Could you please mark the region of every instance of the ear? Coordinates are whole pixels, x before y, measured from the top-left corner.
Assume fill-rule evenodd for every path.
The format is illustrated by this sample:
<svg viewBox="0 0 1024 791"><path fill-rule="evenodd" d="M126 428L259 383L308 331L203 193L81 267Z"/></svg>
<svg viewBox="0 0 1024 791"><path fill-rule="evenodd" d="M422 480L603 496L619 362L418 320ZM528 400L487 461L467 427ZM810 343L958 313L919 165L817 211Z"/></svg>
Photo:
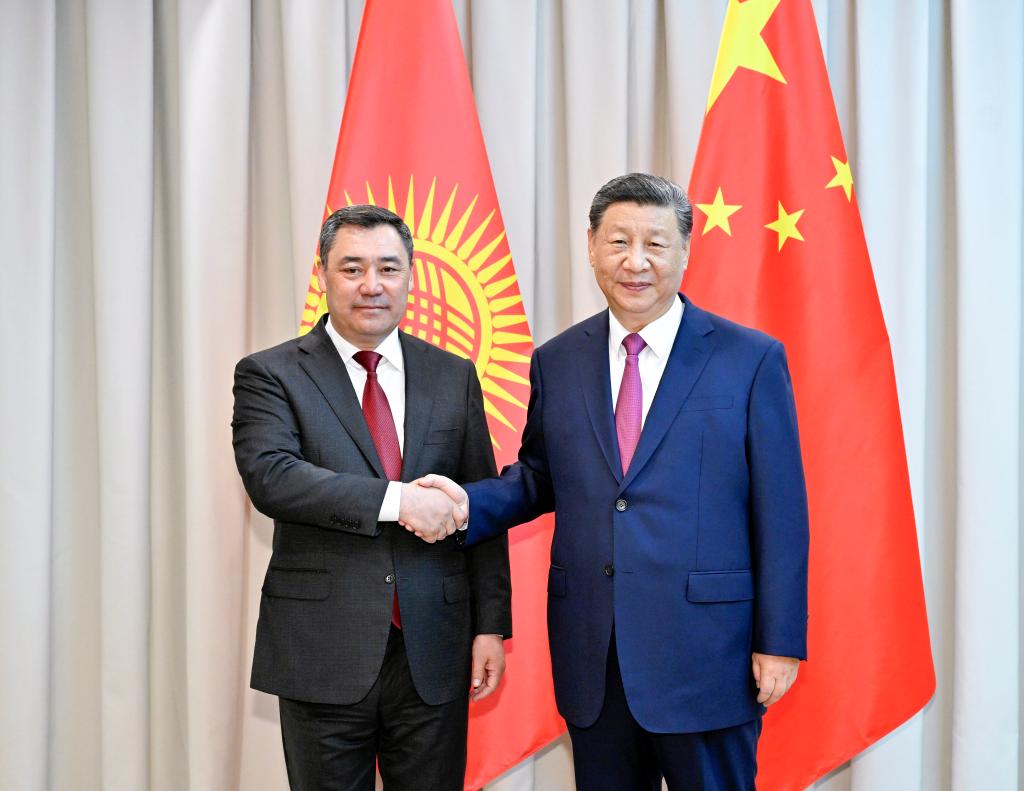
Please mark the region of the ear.
<svg viewBox="0 0 1024 791"><path fill-rule="evenodd" d="M326 266L318 254L316 261L316 271L318 283L321 292L326 293L326 287L325 272Z"/></svg>
<svg viewBox="0 0 1024 791"><path fill-rule="evenodd" d="M594 249L596 242L595 235L592 229L588 227L587 232L587 239L589 263L592 268L595 266L595 258Z"/></svg>

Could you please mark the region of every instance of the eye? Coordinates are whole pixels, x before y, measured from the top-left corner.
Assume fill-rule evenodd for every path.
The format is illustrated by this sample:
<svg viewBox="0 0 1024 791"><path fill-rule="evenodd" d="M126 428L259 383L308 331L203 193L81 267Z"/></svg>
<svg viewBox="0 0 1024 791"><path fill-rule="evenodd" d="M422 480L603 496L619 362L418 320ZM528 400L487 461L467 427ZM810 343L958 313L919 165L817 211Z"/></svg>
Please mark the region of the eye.
<svg viewBox="0 0 1024 791"><path fill-rule="evenodd" d="M622 238L616 238L610 240L610 244L618 246L626 246L626 240Z"/></svg>

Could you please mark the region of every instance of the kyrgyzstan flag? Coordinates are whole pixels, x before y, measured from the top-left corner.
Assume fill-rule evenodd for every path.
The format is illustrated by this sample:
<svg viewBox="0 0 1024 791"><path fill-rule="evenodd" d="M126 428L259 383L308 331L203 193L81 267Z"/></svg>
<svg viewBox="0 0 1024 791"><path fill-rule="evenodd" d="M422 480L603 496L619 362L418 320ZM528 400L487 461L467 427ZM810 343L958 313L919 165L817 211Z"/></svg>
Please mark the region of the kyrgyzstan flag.
<svg viewBox="0 0 1024 791"><path fill-rule="evenodd" d="M793 691L767 713L758 756L760 789L801 789L898 726L926 704L935 686L916 533L891 352L860 219L851 170L835 110L810 0L729 0L689 191L696 209L690 263L683 286L697 304L780 339L786 346L795 394L810 506L809 653Z"/></svg>
<svg viewBox="0 0 1024 791"><path fill-rule="evenodd" d="M499 468L516 460L529 396L528 366L533 346L490 170L451 0L366 0L325 209L325 217L342 206L364 202L384 206L402 216L414 235L415 256L412 285L402 330L475 362L481 383L489 427ZM552 522L547 516L510 534L513 599L513 639L506 641L507 669L499 693L471 707L466 788L478 788L558 736L566 729L555 708L546 633L546 579ZM326 309L313 268L300 332L309 331Z"/></svg>

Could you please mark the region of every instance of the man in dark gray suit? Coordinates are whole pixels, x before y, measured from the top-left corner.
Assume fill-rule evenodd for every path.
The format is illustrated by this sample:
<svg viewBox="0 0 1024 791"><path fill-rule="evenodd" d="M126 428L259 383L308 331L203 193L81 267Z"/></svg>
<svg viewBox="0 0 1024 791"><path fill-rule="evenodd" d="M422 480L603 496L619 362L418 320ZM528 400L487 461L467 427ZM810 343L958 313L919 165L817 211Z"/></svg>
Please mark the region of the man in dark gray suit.
<svg viewBox="0 0 1024 791"><path fill-rule="evenodd" d="M331 214L321 230L319 277L330 311L309 334L242 359L235 370L233 435L237 467L254 506L275 520L273 553L263 586L251 686L279 696L283 742L292 789L373 789L375 760L387 789L461 789L465 770L468 696L482 700L496 688L504 669L503 638L511 634L508 546L504 536L463 552L444 538L462 524L466 512L440 491L405 483L433 471L467 482L495 475L495 465L474 364L398 331L409 293L413 247L410 231L396 214L374 206L351 206Z"/></svg>

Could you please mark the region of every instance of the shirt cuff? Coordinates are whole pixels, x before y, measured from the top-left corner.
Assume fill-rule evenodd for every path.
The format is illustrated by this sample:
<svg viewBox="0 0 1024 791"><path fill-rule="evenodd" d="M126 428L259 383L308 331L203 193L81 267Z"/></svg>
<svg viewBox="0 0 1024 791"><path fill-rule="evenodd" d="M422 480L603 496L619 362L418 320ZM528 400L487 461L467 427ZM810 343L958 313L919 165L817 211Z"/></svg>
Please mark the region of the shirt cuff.
<svg viewBox="0 0 1024 791"><path fill-rule="evenodd" d="M387 521L391 522L398 521L401 509L401 499L402 483L397 481L389 481L384 498L382 502L379 514L378 521Z"/></svg>

